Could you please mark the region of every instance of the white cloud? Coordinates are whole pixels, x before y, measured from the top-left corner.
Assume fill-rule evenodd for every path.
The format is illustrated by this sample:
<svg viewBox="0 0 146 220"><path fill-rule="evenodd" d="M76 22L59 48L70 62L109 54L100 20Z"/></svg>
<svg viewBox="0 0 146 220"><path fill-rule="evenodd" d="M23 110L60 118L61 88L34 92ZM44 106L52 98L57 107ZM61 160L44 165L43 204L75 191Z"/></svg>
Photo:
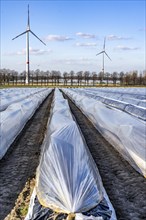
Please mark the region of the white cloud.
<svg viewBox="0 0 146 220"><path fill-rule="evenodd" d="M33 55L41 55L48 54L52 52L53 51L49 49L49 50L34 49L30 47L29 50L30 54ZM6 54L7 55L25 55L26 53L26 48L25 48L20 51L15 52Z"/></svg>
<svg viewBox="0 0 146 220"><path fill-rule="evenodd" d="M21 51L17 51L16 53L13 54L20 55L25 55L26 53L26 49L22 49Z"/></svg>
<svg viewBox="0 0 146 220"><path fill-rule="evenodd" d="M80 32L76 33L76 35L86 39L94 38L97 37L93 34L85 33Z"/></svg>
<svg viewBox="0 0 146 220"><path fill-rule="evenodd" d="M113 35L110 35L106 37L108 38L106 39L111 40L128 40L132 38L130 37L125 37Z"/></svg>
<svg viewBox="0 0 146 220"><path fill-rule="evenodd" d="M47 42L48 41L66 41L71 40L73 39L67 36L55 35L49 35L45 38Z"/></svg>
<svg viewBox="0 0 146 220"><path fill-rule="evenodd" d="M114 49L123 50L138 50L140 48L136 47L130 47L119 45Z"/></svg>
<svg viewBox="0 0 146 220"><path fill-rule="evenodd" d="M87 65L96 63L97 60L95 59L88 58L82 57L80 57L76 59L72 58L61 59L53 60L51 61L57 64L60 63L58 64L63 63L66 65Z"/></svg>
<svg viewBox="0 0 146 220"><path fill-rule="evenodd" d="M30 48L30 54L36 55L40 55L47 54L51 53L53 51L50 49L46 50L36 49Z"/></svg>
<svg viewBox="0 0 146 220"><path fill-rule="evenodd" d="M97 45L97 43L81 43L77 42L76 45L76 46L83 47L96 47Z"/></svg>

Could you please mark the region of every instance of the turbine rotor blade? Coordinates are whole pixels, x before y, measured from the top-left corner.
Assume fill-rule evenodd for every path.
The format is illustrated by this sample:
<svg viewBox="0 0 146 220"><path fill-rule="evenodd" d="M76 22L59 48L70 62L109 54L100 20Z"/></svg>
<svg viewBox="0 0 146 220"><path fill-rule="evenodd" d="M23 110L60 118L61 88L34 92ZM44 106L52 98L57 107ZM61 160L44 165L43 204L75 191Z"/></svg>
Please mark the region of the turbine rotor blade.
<svg viewBox="0 0 146 220"><path fill-rule="evenodd" d="M47 45L38 37L30 30L31 33L40 41L45 45Z"/></svg>
<svg viewBox="0 0 146 220"><path fill-rule="evenodd" d="M104 39L103 49L105 52L105 47L106 37Z"/></svg>
<svg viewBox="0 0 146 220"><path fill-rule="evenodd" d="M104 53L104 51L99 52L101 53L96 54L96 56L102 53Z"/></svg>
<svg viewBox="0 0 146 220"><path fill-rule="evenodd" d="M29 11L29 3L28 5L28 29L30 29L30 24Z"/></svg>
<svg viewBox="0 0 146 220"><path fill-rule="evenodd" d="M13 40L24 34L25 34L29 31L26 31L22 33L12 39Z"/></svg>
<svg viewBox="0 0 146 220"><path fill-rule="evenodd" d="M109 59L111 60L111 59L106 52L104 52Z"/></svg>

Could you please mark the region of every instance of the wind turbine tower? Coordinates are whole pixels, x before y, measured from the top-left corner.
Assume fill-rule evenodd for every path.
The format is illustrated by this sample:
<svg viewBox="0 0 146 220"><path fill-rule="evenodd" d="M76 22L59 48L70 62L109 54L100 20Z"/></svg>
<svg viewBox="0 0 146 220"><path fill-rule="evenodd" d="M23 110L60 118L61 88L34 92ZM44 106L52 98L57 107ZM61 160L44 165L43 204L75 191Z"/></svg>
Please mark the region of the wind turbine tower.
<svg viewBox="0 0 146 220"><path fill-rule="evenodd" d="M29 11L29 4L28 6L28 20L27 27L26 31L20 34L14 38L11 40L13 40L21 36L22 35L26 34L26 76L25 83L28 84L29 84L29 62L30 64L29 59L29 32L32 34L40 41L45 45L46 45L44 42L31 31L30 26Z"/></svg>
<svg viewBox="0 0 146 220"><path fill-rule="evenodd" d="M111 61L111 59L108 55L105 50L105 46L106 38L104 38L103 50L97 54L96 55L96 56L100 54L103 54L103 69L102 70L104 76L104 55L106 55Z"/></svg>

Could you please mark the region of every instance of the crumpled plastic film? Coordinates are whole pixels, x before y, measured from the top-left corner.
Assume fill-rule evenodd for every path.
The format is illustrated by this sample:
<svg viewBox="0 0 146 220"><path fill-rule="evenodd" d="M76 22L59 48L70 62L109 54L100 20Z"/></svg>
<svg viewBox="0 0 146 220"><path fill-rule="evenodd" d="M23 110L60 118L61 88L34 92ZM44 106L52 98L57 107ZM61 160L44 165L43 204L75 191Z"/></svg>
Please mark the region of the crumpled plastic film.
<svg viewBox="0 0 146 220"><path fill-rule="evenodd" d="M1 118L0 125L0 159L4 156L10 146L13 142L17 136L21 131L26 123L32 116L36 110L43 101L49 94L52 90L53 89L44 89L42 90L38 90L40 91L34 94L33 94L25 99L13 104L9 105L5 111L0 112L0 120ZM21 90L18 91L21 93Z"/></svg>
<svg viewBox="0 0 146 220"><path fill-rule="evenodd" d="M134 94L136 93L135 89L123 89L125 90L118 88L116 89L112 88L100 89L102 88L93 89L89 88L91 89L81 89L75 90L77 89L72 89L72 91L84 96L90 97L103 103L112 107L119 109L137 117L141 119L146 121L146 97L144 88L141 88L137 90L137 93L139 94Z"/></svg>
<svg viewBox="0 0 146 220"><path fill-rule="evenodd" d="M86 211L98 205L103 198L102 184L100 176L97 169L94 165L93 159L89 155L87 152L87 147L78 128L78 127L72 117L67 101L63 99L62 95L59 90L55 90L55 95L52 106L52 111L50 119L48 123L48 129L42 148L43 148L40 162L39 166L37 170L36 185L36 191L39 201L43 206L51 208L57 212L70 213L78 213Z"/></svg>
<svg viewBox="0 0 146 220"><path fill-rule="evenodd" d="M87 96L77 94L76 92L68 89L63 90L73 101L91 121L94 125L100 132L123 156L135 169L145 177L146 177L146 157L145 159L146 151L146 124L144 121L137 118L127 113L114 108L108 106L91 98L85 97Z"/></svg>
<svg viewBox="0 0 146 220"><path fill-rule="evenodd" d="M4 111L8 106L14 103L19 102L34 95L35 94L39 94L39 93L44 91L48 89L44 88L10 88L8 89L1 89L0 94L0 111Z"/></svg>

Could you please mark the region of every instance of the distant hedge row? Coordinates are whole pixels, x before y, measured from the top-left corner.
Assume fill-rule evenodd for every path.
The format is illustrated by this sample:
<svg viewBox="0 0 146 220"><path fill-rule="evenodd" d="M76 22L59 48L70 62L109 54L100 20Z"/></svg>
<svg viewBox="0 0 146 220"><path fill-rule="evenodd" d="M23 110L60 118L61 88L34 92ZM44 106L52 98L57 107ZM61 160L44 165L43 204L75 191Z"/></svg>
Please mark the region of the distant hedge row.
<svg viewBox="0 0 146 220"><path fill-rule="evenodd" d="M59 71L42 71L38 69L34 71L30 71L29 78L29 84L32 85L43 85L62 86L60 85L67 86L86 86L107 85L112 85L117 86L115 85L126 86L135 86L139 85L141 86L146 85L146 71L144 71L140 73L137 72L139 71L123 72L119 72L121 73L115 72L111 73L105 72L107 73L99 72L100 73L85 71L80 71L75 73L74 71L66 72L62 73ZM26 72L19 73L13 70L1 69L0 72L0 85L19 85L17 84L25 85L25 76Z"/></svg>

